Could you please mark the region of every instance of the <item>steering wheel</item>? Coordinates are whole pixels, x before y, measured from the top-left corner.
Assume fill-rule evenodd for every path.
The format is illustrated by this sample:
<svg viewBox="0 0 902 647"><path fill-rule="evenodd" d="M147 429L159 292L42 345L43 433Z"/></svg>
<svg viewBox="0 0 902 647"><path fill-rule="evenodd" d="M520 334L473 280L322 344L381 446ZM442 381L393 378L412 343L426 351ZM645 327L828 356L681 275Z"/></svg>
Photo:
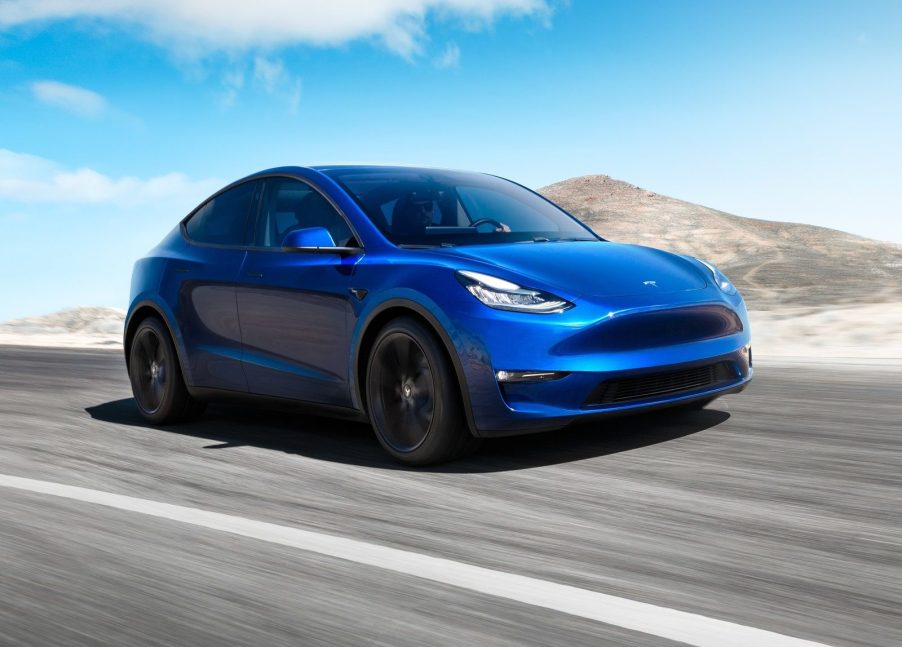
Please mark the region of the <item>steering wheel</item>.
<svg viewBox="0 0 902 647"><path fill-rule="evenodd" d="M490 224L494 226L496 232L500 232L509 231L508 227L499 221L492 218L481 218L471 223L469 227L476 228L484 224Z"/></svg>

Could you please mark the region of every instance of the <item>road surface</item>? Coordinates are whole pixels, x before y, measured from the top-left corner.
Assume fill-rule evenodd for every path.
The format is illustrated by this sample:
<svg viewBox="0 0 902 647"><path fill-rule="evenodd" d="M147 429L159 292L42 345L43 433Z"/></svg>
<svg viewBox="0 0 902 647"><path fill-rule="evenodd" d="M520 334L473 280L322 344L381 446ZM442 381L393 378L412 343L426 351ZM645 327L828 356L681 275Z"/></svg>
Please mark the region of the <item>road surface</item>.
<svg viewBox="0 0 902 647"><path fill-rule="evenodd" d="M739 644L744 631L765 630L788 644L901 645L902 636L902 371L858 366L759 366L752 387L693 414L658 413L535 436L493 440L474 458L432 469L409 470L390 462L366 426L291 412L270 412L235 406L213 406L199 422L166 428L145 426L132 403L121 354L116 352L0 347L0 645L92 645L675 645L663 621L676 609L681 631L723 621L722 645ZM594 605L602 594L614 602L595 605L606 621L572 608L583 593ZM120 495L121 506L94 503L95 492ZM449 565L431 580L417 560ZM474 566L480 574L470 584L451 581ZM250 524L257 529L244 536L224 526ZM511 575L520 578L510 592L495 592ZM161 504L172 504L173 516L154 514ZM347 539L351 557L334 556ZM530 602L547 592L552 602Z"/></svg>

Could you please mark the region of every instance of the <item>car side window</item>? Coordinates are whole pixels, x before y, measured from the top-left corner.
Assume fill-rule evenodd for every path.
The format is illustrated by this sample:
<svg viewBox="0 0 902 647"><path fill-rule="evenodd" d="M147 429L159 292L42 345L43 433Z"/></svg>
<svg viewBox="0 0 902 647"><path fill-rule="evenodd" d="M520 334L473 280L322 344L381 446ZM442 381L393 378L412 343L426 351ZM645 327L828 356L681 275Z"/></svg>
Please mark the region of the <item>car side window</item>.
<svg viewBox="0 0 902 647"><path fill-rule="evenodd" d="M323 195L310 186L302 182L287 178L273 178L266 180L262 209L257 224L255 236L255 245L259 247L281 247L286 235L295 229L315 227L326 227L337 246L346 246L353 240L353 233L345 220Z"/></svg>
<svg viewBox="0 0 902 647"><path fill-rule="evenodd" d="M187 237L195 242L209 244L243 246L248 244L248 226L256 205L255 199L258 182L250 181L239 185L211 199L193 214L186 224Z"/></svg>

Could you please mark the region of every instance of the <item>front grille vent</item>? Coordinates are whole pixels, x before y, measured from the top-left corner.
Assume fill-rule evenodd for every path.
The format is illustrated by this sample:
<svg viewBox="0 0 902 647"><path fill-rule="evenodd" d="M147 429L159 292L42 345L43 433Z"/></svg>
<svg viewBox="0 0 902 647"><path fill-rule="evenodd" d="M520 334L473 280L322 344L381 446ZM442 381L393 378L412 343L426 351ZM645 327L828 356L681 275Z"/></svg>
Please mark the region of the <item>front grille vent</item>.
<svg viewBox="0 0 902 647"><path fill-rule="evenodd" d="M588 397L583 406L591 406L626 403L651 399L695 391L724 384L739 379L736 371L730 363L725 361L712 364L674 371L647 374L631 377L607 380L601 383Z"/></svg>

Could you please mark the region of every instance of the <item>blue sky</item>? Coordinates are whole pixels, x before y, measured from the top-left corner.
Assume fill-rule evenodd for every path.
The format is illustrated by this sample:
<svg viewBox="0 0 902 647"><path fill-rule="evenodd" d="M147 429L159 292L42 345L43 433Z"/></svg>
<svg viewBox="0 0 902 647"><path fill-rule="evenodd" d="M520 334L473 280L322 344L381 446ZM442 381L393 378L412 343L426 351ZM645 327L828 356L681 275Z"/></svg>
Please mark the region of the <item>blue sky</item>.
<svg viewBox="0 0 902 647"><path fill-rule="evenodd" d="M902 2L767 2L468 0L335 0L329 3L262 0L234 7L209 0L0 0L0 305L0 320L80 305L126 305L131 263L157 242L187 211L220 185L253 171L277 165L352 162L419 164L489 171L536 187L578 175L602 173L663 193L745 216L819 224L902 244Z"/></svg>

